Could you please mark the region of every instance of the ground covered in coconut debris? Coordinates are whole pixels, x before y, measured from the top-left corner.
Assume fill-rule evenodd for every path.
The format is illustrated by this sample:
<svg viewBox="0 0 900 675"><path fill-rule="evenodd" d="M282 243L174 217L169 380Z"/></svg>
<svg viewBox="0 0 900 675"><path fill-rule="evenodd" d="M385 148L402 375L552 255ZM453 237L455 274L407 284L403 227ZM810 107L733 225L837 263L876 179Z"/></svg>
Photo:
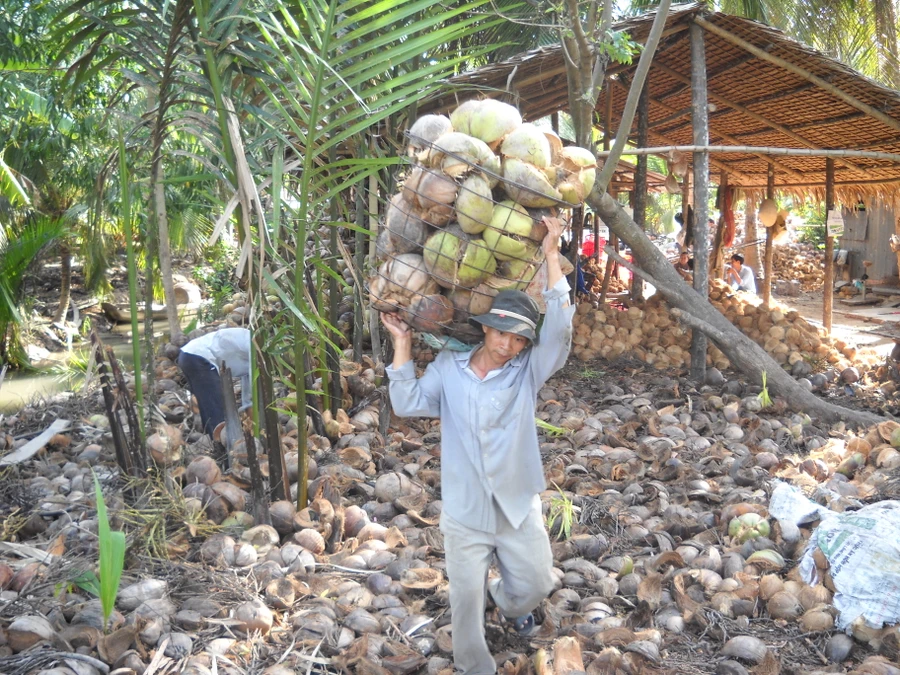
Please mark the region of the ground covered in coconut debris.
<svg viewBox="0 0 900 675"><path fill-rule="evenodd" d="M311 507L295 515L273 506L273 526L250 527L246 468L221 473L210 458L214 448L193 430L193 415L172 414L169 421L186 441L179 460L139 482L119 475L98 394L30 407L0 421L0 446L14 447L62 417L76 423L32 460L0 473L0 673L63 675L194 673L282 673L449 674L452 635L440 532L439 427L433 420L393 420L386 437L361 421L340 423L332 438L312 437ZM898 632L858 633L854 640L828 628L831 594L823 587L803 588L795 568L811 529L788 538L774 523L770 535L741 544L727 534L730 517L749 511L764 513L776 476L808 490L821 483L843 495L831 508L845 508L898 495L899 454L889 444L895 425L852 433L840 425L828 427L787 411L783 401L761 411L755 391L732 376L720 387L698 387L680 377L623 359L567 365L540 393L538 417L563 431L540 431L549 490L542 496L551 525L559 588L535 611L541 630L528 640L514 635L493 608L487 611L487 633L502 673L814 673L897 673ZM114 526L125 530L130 545L116 611L105 631L98 602L84 588L84 573L97 567L97 524L90 472L93 467L104 486ZM865 455L847 476L835 471L851 447ZM284 448L295 448L296 429L284 418ZM566 512L572 517L568 539L560 530ZM757 550L777 553L747 562ZM171 394L188 400L180 384Z"/></svg>

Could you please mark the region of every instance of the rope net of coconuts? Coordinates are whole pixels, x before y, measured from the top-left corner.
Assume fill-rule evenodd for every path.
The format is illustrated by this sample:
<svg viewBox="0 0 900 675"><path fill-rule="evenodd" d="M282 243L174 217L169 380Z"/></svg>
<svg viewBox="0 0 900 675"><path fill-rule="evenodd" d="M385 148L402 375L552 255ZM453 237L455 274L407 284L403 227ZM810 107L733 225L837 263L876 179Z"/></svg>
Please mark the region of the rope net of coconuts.
<svg viewBox="0 0 900 675"><path fill-rule="evenodd" d="M408 131L408 152L398 182L401 189L388 200L376 245L380 265L369 281L370 300L376 311L397 312L417 331L454 337L466 343L479 340L482 332L467 323L470 317L488 312L494 296L505 288L526 291L543 308L541 293L547 284L541 243L547 231L542 218L581 204L593 186L597 163L590 150L564 145L553 131L523 122L516 107L488 98L464 102L450 116L424 115Z"/></svg>

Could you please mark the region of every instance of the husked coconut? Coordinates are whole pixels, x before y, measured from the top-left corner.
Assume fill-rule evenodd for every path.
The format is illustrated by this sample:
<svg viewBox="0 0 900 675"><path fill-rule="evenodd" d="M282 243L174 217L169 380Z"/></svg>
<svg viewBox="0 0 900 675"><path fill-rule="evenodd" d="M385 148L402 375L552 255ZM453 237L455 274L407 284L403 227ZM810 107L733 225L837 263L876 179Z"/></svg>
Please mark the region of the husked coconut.
<svg viewBox="0 0 900 675"><path fill-rule="evenodd" d="M408 149L408 156L415 157L424 151L428 149L435 140L452 130L451 120L443 115L427 114L418 118L408 131L409 140Z"/></svg>
<svg viewBox="0 0 900 675"><path fill-rule="evenodd" d="M495 155L488 145L477 138L458 132L451 132L440 137L435 143L424 159L423 165L432 170L438 169L451 178L457 178L483 168L487 171L482 172L488 182L493 187L501 170L501 165L499 157Z"/></svg>
<svg viewBox="0 0 900 675"><path fill-rule="evenodd" d="M456 288L449 291L448 296L455 309L454 322L465 323L470 316L475 316L486 313L489 311L497 291L485 282L472 289Z"/></svg>
<svg viewBox="0 0 900 675"><path fill-rule="evenodd" d="M521 160L541 169L549 167L552 159L552 152L550 142L543 130L532 124L522 124L505 138L501 146L501 155L505 158L513 158Z"/></svg>
<svg viewBox="0 0 900 675"><path fill-rule="evenodd" d="M379 311L391 311L408 306L417 296L435 294L438 289L436 281L430 277L422 255L407 253L389 259L380 268L375 278L370 281L370 300L374 308Z"/></svg>
<svg viewBox="0 0 900 675"><path fill-rule="evenodd" d="M505 157L502 162L503 188L507 195L516 202L527 207L537 207L552 206L560 202L562 197L560 193L548 179L547 175L539 168L522 160L511 157Z"/></svg>
<svg viewBox="0 0 900 675"><path fill-rule="evenodd" d="M418 296L403 313L408 323L417 330L433 333L440 333L453 320L454 312L454 306L448 297L438 294L423 296Z"/></svg>
<svg viewBox="0 0 900 675"><path fill-rule="evenodd" d="M390 201L385 219L385 231L389 240L389 251L394 254L410 253L419 252L429 233L428 224L421 219L412 205L404 197L402 193L397 193Z"/></svg>
<svg viewBox="0 0 900 675"><path fill-rule="evenodd" d="M514 106L492 99L466 101L454 110L450 115L451 124L455 130L468 134L481 140L488 144L496 143L522 124L521 114Z"/></svg>
<svg viewBox="0 0 900 675"><path fill-rule="evenodd" d="M420 167L416 167L404 183L402 195L406 202L417 208L416 214L424 221L437 227L442 227L451 221L454 216L454 210L453 205L457 197L459 187L455 180L449 177L439 170Z"/></svg>

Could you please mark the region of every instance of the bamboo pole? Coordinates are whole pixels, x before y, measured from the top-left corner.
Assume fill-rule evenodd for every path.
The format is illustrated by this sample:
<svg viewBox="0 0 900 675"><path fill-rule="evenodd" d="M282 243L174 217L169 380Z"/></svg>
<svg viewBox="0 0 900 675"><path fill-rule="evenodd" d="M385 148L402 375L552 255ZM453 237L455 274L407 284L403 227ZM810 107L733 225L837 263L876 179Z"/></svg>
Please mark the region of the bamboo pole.
<svg viewBox="0 0 900 675"><path fill-rule="evenodd" d="M766 155L797 156L828 157L832 158L849 157L854 157L883 160L900 163L900 154L871 151L824 149L786 148L762 146L692 145L671 145L654 147L640 147L624 151L622 156L631 155L639 156L648 155L662 155L672 151L677 151L689 153L699 152L718 153L742 153ZM610 153L604 151L597 151L597 157L604 157Z"/></svg>
<svg viewBox="0 0 900 675"><path fill-rule="evenodd" d="M764 274L762 298L764 306L768 308L771 300L771 292L773 268L773 227L766 227L766 236L764 260ZM774 164L768 164L766 193L768 199L774 199L774 175L775 177Z"/></svg>
<svg viewBox="0 0 900 675"><path fill-rule="evenodd" d="M706 300L709 293L709 237L707 220L709 189L709 154L701 149L693 154L694 208L694 264L693 287L696 293ZM704 33L700 26L692 23L689 29L691 60L692 121L694 144L701 147L709 144L709 129L706 63ZM707 337L700 330L693 330L690 350L691 358L690 374L692 379L701 383L705 381L706 373Z"/></svg>
<svg viewBox="0 0 900 675"><path fill-rule="evenodd" d="M787 127L772 120L744 106L714 92L709 92L709 97L715 101L741 113L793 139L799 143L809 148L818 148L818 145ZM658 64L659 69L674 79L689 84L689 78L662 64ZM845 165L856 171L861 171L859 167L849 162L843 161Z"/></svg>
<svg viewBox="0 0 900 675"><path fill-rule="evenodd" d="M900 122L877 109L861 101L821 78L808 71L766 51L698 16L693 20L699 25L710 32L744 49L757 57L780 67L804 79L813 83L853 107L864 112L892 129L900 131Z"/></svg>
<svg viewBox="0 0 900 675"><path fill-rule="evenodd" d="M826 236L823 311L823 324L826 330L830 333L832 329L833 297L834 285L834 236ZM826 208L826 222L829 211L835 208L834 182L834 159L826 158L826 192L825 196Z"/></svg>
<svg viewBox="0 0 900 675"><path fill-rule="evenodd" d="M611 79L607 77L606 84L606 94L604 116L604 122L603 145L604 152L608 154L611 146L610 140L611 134L612 112L612 98L610 88ZM608 255L601 285L600 304L605 304L607 296L612 272L613 260L611 256ZM617 240L616 235L611 233L609 243L617 251Z"/></svg>

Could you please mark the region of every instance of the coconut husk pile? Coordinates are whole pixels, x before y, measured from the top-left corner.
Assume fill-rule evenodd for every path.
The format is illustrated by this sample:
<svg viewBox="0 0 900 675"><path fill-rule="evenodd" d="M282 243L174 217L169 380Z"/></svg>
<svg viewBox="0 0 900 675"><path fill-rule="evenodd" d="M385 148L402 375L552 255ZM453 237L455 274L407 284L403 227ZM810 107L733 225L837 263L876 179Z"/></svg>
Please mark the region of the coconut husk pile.
<svg viewBox="0 0 900 675"><path fill-rule="evenodd" d="M795 243L773 247L773 275L775 279L784 280L795 280L799 282L801 290L805 292L821 290L824 280L824 252L809 244Z"/></svg>
<svg viewBox="0 0 900 675"><path fill-rule="evenodd" d="M409 130L408 163L400 177L401 189L389 201L377 245L381 265L368 283L372 305L378 311L400 313L415 330L431 333L448 333L465 340L479 340L481 332L468 325L468 317L487 312L495 295L502 289L524 290L537 299L543 289L539 272L543 258L541 243L547 232L542 217L556 214L556 209L581 204L595 181L596 162L592 152L573 146L566 147L553 131L523 122L516 107L491 99L466 101L448 116L428 115L419 118Z"/></svg>
<svg viewBox="0 0 900 675"><path fill-rule="evenodd" d="M832 371L842 375L844 384L860 380L860 369L866 370L878 365L881 360L871 349L860 349L829 337L824 331L809 324L798 312L776 302L766 311L757 296L735 291L723 281L715 280L710 283L710 302L726 317L796 377L807 378L811 386L823 388L828 380L821 380L823 371ZM624 311L608 305L598 308L589 303L579 304L574 321L573 354L584 362L599 357L613 359L626 353L658 369L690 367L691 330L682 327L672 315L666 302L657 293L640 306L633 306ZM728 359L715 345L710 344L707 354L707 365L722 371L730 366Z"/></svg>
<svg viewBox="0 0 900 675"><path fill-rule="evenodd" d="M591 293L600 294L602 290L602 285L603 277L605 272L604 267L598 260L592 258L585 263L584 268L585 274L589 274L593 277L588 289ZM608 294L618 294L628 291L628 284L616 275L611 275L608 290Z"/></svg>
<svg viewBox="0 0 900 675"><path fill-rule="evenodd" d="M232 467L226 471L189 411L183 421L154 429L175 451L156 453L155 488L142 494L144 510L124 500L108 433L97 419L83 418L75 428L6 479L22 497L16 519L7 519L3 537L16 546L0 551L0 673L48 675L95 675L109 672L262 673L280 675L313 669L367 673L451 673L452 630L441 533L439 422L394 419L385 437L377 431L380 402L364 392L381 383L382 369L369 362L344 366L349 401L374 400L359 413L328 417L325 435L309 434L309 506L301 510L285 499L270 505L267 525L254 519L246 454L235 448ZM651 368L633 377L569 367L540 391L537 415L550 426L540 432L549 488L541 497L553 542L556 588L535 612L541 630L530 639L518 638L494 609L485 615L488 640L503 673L771 672L896 673L898 628L854 629L852 637L833 631L832 588L802 584L795 567L815 524L789 530L767 516L767 495L776 476L813 493L837 495L827 506L842 511L859 499L875 499L900 461L898 425L875 427L861 436L816 425L804 415L785 415L781 404L762 411L756 390L736 383L696 390ZM70 580L97 565L96 512L91 489L91 467L104 485L114 526L128 532L129 556L111 625L104 629L98 601ZM281 438L295 500L297 431L294 417L280 416ZM25 411L2 430L14 437L36 411ZM152 564L145 550L151 540L162 542L153 555L171 557L165 566ZM260 442L263 467L271 460Z"/></svg>

